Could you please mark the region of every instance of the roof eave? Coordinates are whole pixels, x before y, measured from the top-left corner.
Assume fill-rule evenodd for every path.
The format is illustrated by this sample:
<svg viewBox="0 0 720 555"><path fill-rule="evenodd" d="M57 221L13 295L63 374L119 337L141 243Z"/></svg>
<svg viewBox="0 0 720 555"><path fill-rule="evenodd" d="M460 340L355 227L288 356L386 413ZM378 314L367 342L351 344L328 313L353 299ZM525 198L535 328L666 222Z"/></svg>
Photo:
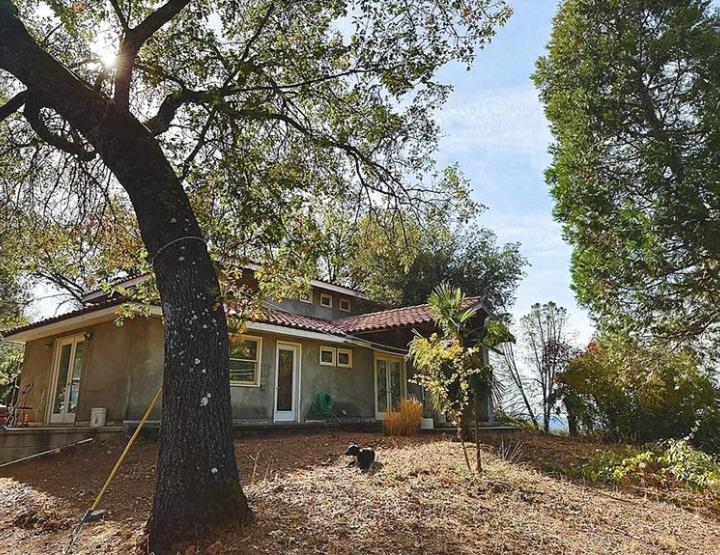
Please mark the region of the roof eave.
<svg viewBox="0 0 720 555"><path fill-rule="evenodd" d="M31 325L16 332L7 334L2 336L2 340L7 342L21 344L51 336L61 334L95 324L113 320L117 315L118 304L102 307L73 316L45 323L40 323L37 325Z"/></svg>

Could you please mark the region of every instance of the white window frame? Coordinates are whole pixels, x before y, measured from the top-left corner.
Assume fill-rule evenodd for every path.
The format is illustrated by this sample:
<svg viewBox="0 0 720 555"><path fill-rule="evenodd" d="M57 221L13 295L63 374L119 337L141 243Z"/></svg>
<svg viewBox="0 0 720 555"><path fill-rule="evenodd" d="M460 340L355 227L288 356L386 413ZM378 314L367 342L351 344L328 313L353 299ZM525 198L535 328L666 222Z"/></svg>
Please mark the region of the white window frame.
<svg viewBox="0 0 720 555"><path fill-rule="evenodd" d="M86 342L88 340L83 333L58 338L53 341L53 357L50 388L49 390L51 394L48 400L46 419L47 424L74 424L77 413L53 413L57 391L57 383L61 356L62 346L67 344L71 345L68 373L66 380L66 390L70 393L67 384L71 379L77 346L82 342ZM84 352L78 395L78 407L80 403L80 394L82 392L84 368L87 361L87 351ZM86 343L85 349L88 348Z"/></svg>
<svg viewBox="0 0 720 555"><path fill-rule="evenodd" d="M352 308L351 299L343 297L340 297L339 304L339 309L342 311L346 312L350 312ZM343 302L347 303L347 308L343 308Z"/></svg>
<svg viewBox="0 0 720 555"><path fill-rule="evenodd" d="M337 350L335 347L331 347L323 345L321 345L319 349L319 364L323 366L336 366L337 356ZM322 355L323 351L332 352L332 362L323 362Z"/></svg>
<svg viewBox="0 0 720 555"><path fill-rule="evenodd" d="M400 365L400 398L405 400L408 396L407 391L407 375L406 362L404 357L399 357L395 355L387 355L381 352L375 351L373 365L374 387L374 402L376 419L383 420L387 417L387 412L378 412L379 409L377 401L378 393L377 368L378 360L384 360L386 363L386 372L389 372L389 363L395 361L399 361ZM390 397L388 389L388 397Z"/></svg>
<svg viewBox="0 0 720 555"><path fill-rule="evenodd" d="M336 348L336 363L337 367L342 368L353 368L353 353L352 349ZM340 353L348 354L348 364L341 364L339 357Z"/></svg>
<svg viewBox="0 0 720 555"><path fill-rule="evenodd" d="M313 292L312 288L311 288L308 294L308 296L303 298L302 296L298 297L298 301L306 303L310 304L313 304Z"/></svg>
<svg viewBox="0 0 720 555"><path fill-rule="evenodd" d="M321 293L320 296L320 305L324 308L328 308L332 309L333 305L333 299L331 294L325 293ZM323 299L329 299L329 304L325 304L323 303Z"/></svg>
<svg viewBox="0 0 720 555"><path fill-rule="evenodd" d="M273 404L273 422L286 422L299 421L300 417L300 413L298 407L300 407L300 397L302 373L302 343L276 340L275 367L275 392ZM295 349L295 362L296 370L293 375L292 411L277 411L277 399L279 391L278 383L279 363L279 352L284 347L290 347Z"/></svg>
<svg viewBox="0 0 720 555"><path fill-rule="evenodd" d="M262 344L263 338L259 336L254 336L242 334L239 336L242 341L250 339L257 342L257 360L255 362L256 366L254 382L245 382L230 379L230 385L234 387L260 387L260 382L262 354ZM249 359L242 359L230 356L229 359L239 360L249 362L254 362Z"/></svg>

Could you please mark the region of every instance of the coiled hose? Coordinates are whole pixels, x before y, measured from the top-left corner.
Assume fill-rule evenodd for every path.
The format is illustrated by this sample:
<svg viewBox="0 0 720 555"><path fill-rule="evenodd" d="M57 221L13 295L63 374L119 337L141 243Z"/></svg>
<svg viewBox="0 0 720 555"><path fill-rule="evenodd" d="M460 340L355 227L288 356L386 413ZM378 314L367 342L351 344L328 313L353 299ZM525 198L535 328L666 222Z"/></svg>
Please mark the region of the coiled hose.
<svg viewBox="0 0 720 555"><path fill-rule="evenodd" d="M318 416L334 416L333 412L334 402L331 396L325 392L319 392L316 396L314 408L315 412Z"/></svg>

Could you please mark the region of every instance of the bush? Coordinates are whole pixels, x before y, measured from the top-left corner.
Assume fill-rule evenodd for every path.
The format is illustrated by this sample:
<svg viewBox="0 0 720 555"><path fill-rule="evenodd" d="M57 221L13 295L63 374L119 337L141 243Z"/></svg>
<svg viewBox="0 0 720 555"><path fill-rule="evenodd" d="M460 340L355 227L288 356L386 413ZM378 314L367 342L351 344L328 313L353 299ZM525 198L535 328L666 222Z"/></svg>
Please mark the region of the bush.
<svg viewBox="0 0 720 555"><path fill-rule="evenodd" d="M665 485L674 483L701 490L708 488L720 491L720 465L714 457L689 445L686 439L681 440L670 440L661 444L648 446L644 449L630 448L622 452L604 452L598 454L589 462L578 469L577 473L589 480L620 484L625 483L639 483Z"/></svg>
<svg viewBox="0 0 720 555"><path fill-rule="evenodd" d="M13 345L0 344L0 403L8 404L12 401L16 380L22 366L24 351L23 349Z"/></svg>
<svg viewBox="0 0 720 555"><path fill-rule="evenodd" d="M710 371L702 367L696 355L688 349L669 350L659 345L641 345L630 338L617 336L603 336L589 347L586 352L572 360L567 370L558 376L562 391L573 398L576 418L585 424L584 428L605 430L610 440L639 444L690 437L692 444L708 452L720 452L720 392Z"/></svg>
<svg viewBox="0 0 720 555"><path fill-rule="evenodd" d="M389 411L383 423L384 434L393 436L412 435L417 433L420 428L423 411L423 406L416 398L402 399L397 407Z"/></svg>

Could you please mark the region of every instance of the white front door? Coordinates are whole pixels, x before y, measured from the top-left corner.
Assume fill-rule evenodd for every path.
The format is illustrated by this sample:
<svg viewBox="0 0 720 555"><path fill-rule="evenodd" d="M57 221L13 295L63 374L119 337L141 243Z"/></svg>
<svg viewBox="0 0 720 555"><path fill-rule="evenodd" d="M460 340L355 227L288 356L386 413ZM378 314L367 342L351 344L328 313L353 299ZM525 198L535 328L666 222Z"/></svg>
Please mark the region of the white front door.
<svg viewBox="0 0 720 555"><path fill-rule="evenodd" d="M395 357L380 355L376 355L375 360L375 393L376 419L384 419L388 411L396 408L403 395L404 390L403 377L403 366L402 359Z"/></svg>
<svg viewBox="0 0 720 555"><path fill-rule="evenodd" d="M299 344L278 342L276 357L276 383L274 414L274 421L278 422L297 421L297 395L299 371L300 348Z"/></svg>
<svg viewBox="0 0 720 555"><path fill-rule="evenodd" d="M50 400L49 415L49 424L74 424L78 403L80 384L85 348L85 341L83 335L57 340L55 349L53 369L53 377Z"/></svg>

